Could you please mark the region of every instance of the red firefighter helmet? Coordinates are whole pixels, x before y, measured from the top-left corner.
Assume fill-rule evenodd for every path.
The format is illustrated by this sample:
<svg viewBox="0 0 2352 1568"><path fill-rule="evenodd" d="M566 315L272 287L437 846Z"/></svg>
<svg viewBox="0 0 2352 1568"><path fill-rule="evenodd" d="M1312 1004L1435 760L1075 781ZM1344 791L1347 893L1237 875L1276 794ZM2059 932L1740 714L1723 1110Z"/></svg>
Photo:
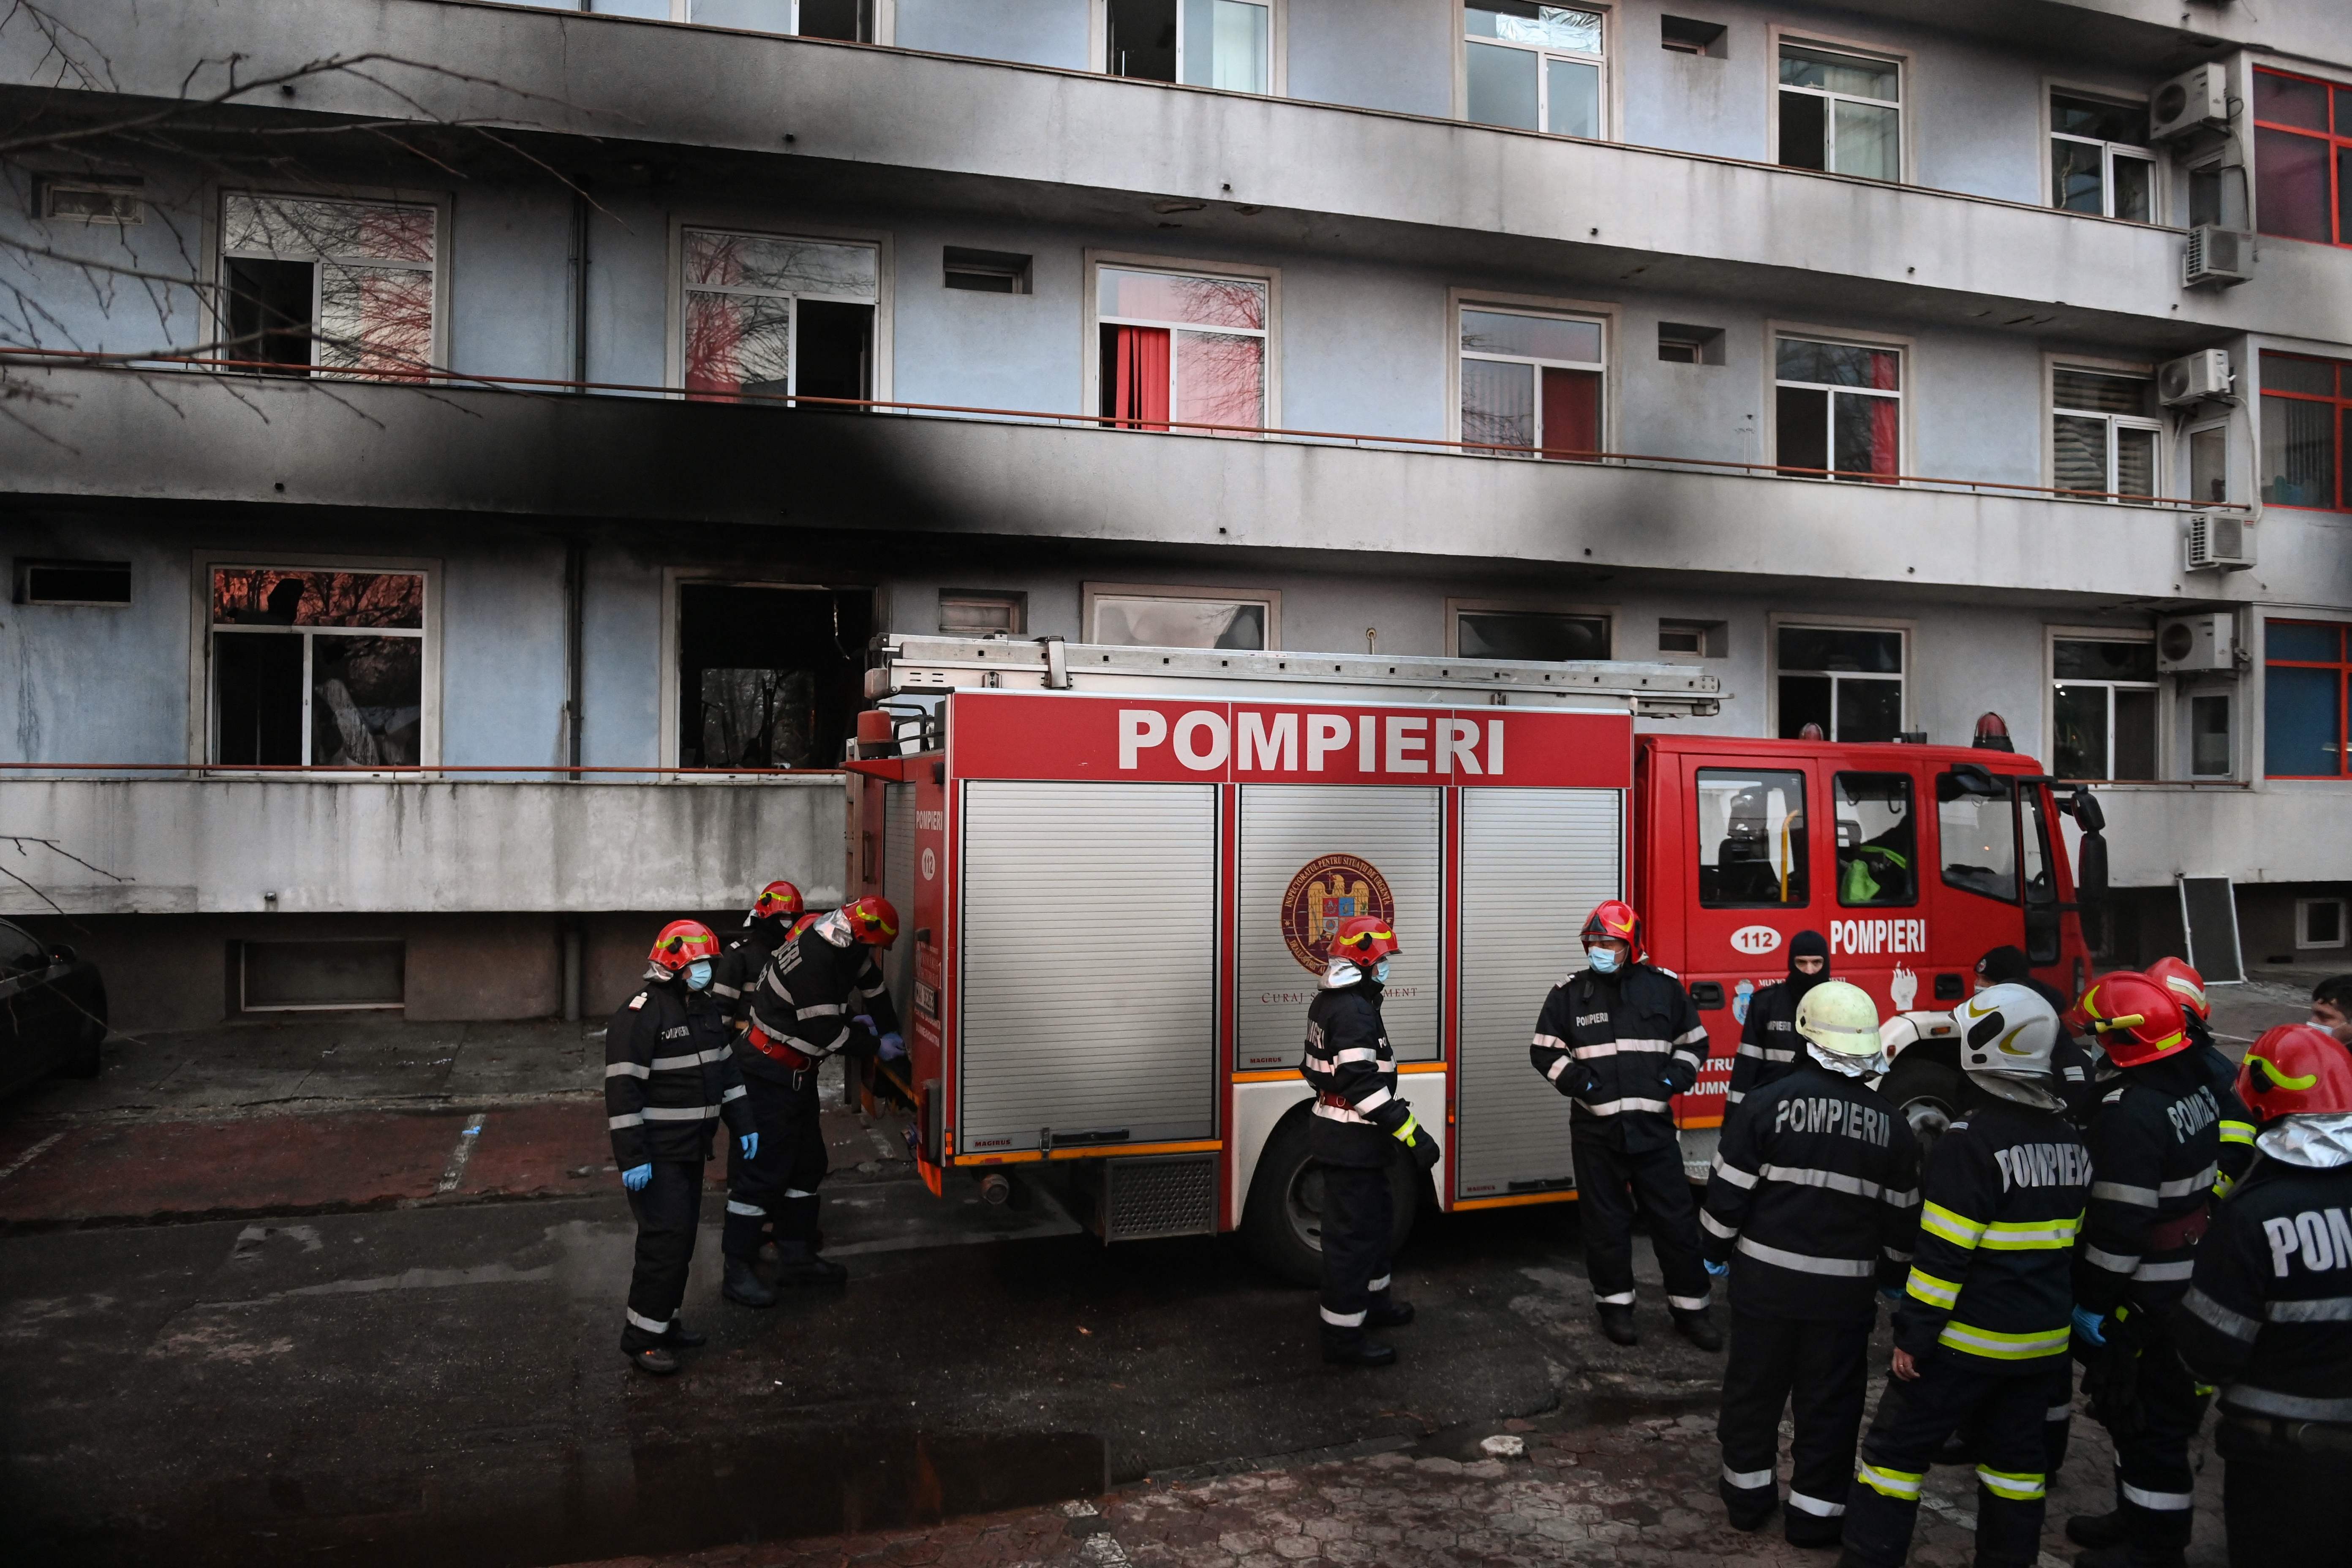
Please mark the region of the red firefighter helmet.
<svg viewBox="0 0 2352 1568"><path fill-rule="evenodd" d="M898 931L898 913L889 900L877 895L864 895L841 908L855 940L868 945L887 948L894 942Z"/></svg>
<svg viewBox="0 0 2352 1568"><path fill-rule="evenodd" d="M2311 1024L2278 1026L2265 1032L2250 1047L2238 1080L2237 1092L2259 1121L2266 1121L2288 1114L2352 1112L2352 1056L2326 1030Z"/></svg>
<svg viewBox="0 0 2352 1568"><path fill-rule="evenodd" d="M2167 956L2147 966L2144 973L2147 978L2167 989L2184 1011L2192 1012L2200 1019L2210 1020L2210 1005L2200 973L2180 959Z"/></svg>
<svg viewBox="0 0 2352 1568"><path fill-rule="evenodd" d="M1620 900L1608 900L1597 906L1585 922L1580 934L1580 941L1588 946L1601 941L1612 939L1626 942L1630 945L1632 961L1638 962L1645 956L1641 917L1630 904Z"/></svg>
<svg viewBox="0 0 2352 1568"><path fill-rule="evenodd" d="M1402 949L1390 922L1372 916L1357 916L1341 922L1328 947L1331 959L1347 961L1368 973L1379 961Z"/></svg>
<svg viewBox="0 0 2352 1568"><path fill-rule="evenodd" d="M2109 1058L2118 1068L2135 1068L2177 1053L2189 1046L2181 1009L2168 988L2142 973L2123 971L2096 979L2077 1003L2078 1010Z"/></svg>
<svg viewBox="0 0 2352 1568"><path fill-rule="evenodd" d="M718 938L707 925L692 920L679 920L666 925L658 935L649 955L649 961L654 966L672 973L681 972L695 961L715 959L720 952Z"/></svg>
<svg viewBox="0 0 2352 1568"><path fill-rule="evenodd" d="M782 879L769 882L759 893L750 913L750 918L754 921L773 918L797 916L803 912L803 901L802 894L794 884Z"/></svg>

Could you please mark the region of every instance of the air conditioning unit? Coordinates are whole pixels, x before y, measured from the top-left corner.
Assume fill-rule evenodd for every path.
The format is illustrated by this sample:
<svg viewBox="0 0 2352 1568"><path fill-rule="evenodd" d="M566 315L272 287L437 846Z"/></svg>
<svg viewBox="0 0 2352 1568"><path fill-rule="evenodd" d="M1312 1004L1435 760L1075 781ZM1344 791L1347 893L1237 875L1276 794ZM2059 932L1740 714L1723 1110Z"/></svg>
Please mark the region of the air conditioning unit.
<svg viewBox="0 0 2352 1568"><path fill-rule="evenodd" d="M2158 621L2157 641L2157 667L2161 673L2208 673L2235 670L2234 614L2224 611L2163 618Z"/></svg>
<svg viewBox="0 0 2352 1568"><path fill-rule="evenodd" d="M2183 569L2189 572L2207 571L2226 572L2247 569L2255 564L2255 542L2244 518L2237 513L2199 513L2189 514L2183 538Z"/></svg>
<svg viewBox="0 0 2352 1568"><path fill-rule="evenodd" d="M2150 107L2150 133L2157 142L2175 142L2206 130L2227 130L2230 122L2228 71L2221 63L2209 61L2159 86L2151 97Z"/></svg>
<svg viewBox="0 0 2352 1568"><path fill-rule="evenodd" d="M2157 375L2159 400L2168 406L2188 405L2229 395L2234 380L2227 350L2208 349L2163 363Z"/></svg>
<svg viewBox="0 0 2352 1568"><path fill-rule="evenodd" d="M2227 287L2251 279L2255 258L2252 235L2210 225L2191 227L2183 253L2183 288Z"/></svg>

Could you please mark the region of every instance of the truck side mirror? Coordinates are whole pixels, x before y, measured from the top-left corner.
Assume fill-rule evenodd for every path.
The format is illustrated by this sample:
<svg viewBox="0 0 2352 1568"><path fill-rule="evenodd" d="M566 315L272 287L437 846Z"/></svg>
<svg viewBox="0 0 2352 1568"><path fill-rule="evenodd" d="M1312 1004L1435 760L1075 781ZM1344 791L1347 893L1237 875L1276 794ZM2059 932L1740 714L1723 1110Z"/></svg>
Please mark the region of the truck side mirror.
<svg viewBox="0 0 2352 1568"><path fill-rule="evenodd" d="M2071 809L2084 834L2100 833L2105 826L2103 808L2096 798L2086 786L2075 789L2071 798Z"/></svg>
<svg viewBox="0 0 2352 1568"><path fill-rule="evenodd" d="M2079 844L2075 891L2078 903L2094 904L2105 902L2109 895L2108 851L2102 832L2086 826Z"/></svg>

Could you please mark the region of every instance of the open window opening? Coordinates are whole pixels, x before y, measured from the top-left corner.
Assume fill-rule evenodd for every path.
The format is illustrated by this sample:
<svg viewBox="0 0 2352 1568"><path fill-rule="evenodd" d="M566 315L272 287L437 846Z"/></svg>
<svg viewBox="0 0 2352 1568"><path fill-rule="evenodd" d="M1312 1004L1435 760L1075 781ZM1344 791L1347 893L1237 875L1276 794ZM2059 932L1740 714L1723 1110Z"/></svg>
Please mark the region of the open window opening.
<svg viewBox="0 0 2352 1568"><path fill-rule="evenodd" d="M1272 91L1273 0L1105 0L1106 70L1110 75L1261 94Z"/></svg>
<svg viewBox="0 0 2352 1568"><path fill-rule="evenodd" d="M856 42L876 42L876 0L687 0L685 19L706 26ZM641 14L661 18L668 16L667 0L649 0ZM602 12L608 7L600 2L594 8Z"/></svg>
<svg viewBox="0 0 2352 1568"><path fill-rule="evenodd" d="M1779 737L1803 740L1810 726L1817 738L1842 742L1892 742L1901 731L1905 710L1906 633L1896 628L1790 626L1779 626L1775 639Z"/></svg>
<svg viewBox="0 0 2352 1568"><path fill-rule="evenodd" d="M1661 44L1665 50L1686 55L1719 58L1726 58L1727 28L1724 24L1664 15L1661 18Z"/></svg>
<svg viewBox="0 0 2352 1568"><path fill-rule="evenodd" d="M1779 58L1779 161L1781 165L1843 174L1887 182L1900 181L1902 171L1902 68L1896 60L1807 43L1783 42Z"/></svg>
<svg viewBox="0 0 2352 1568"><path fill-rule="evenodd" d="M689 393L708 396L801 396L861 402L874 397L875 337L879 283L878 250L876 246L689 228L681 238L683 384Z"/></svg>
<svg viewBox="0 0 2352 1568"><path fill-rule="evenodd" d="M434 349L436 213L433 207L232 193L223 199L222 257L226 331L220 357L268 367L264 374L415 374L431 367Z"/></svg>
<svg viewBox="0 0 2352 1568"><path fill-rule="evenodd" d="M766 586L691 582L679 584L677 611L678 761L682 767L721 769L830 767L839 762L863 701L864 650L874 627L871 589Z"/></svg>

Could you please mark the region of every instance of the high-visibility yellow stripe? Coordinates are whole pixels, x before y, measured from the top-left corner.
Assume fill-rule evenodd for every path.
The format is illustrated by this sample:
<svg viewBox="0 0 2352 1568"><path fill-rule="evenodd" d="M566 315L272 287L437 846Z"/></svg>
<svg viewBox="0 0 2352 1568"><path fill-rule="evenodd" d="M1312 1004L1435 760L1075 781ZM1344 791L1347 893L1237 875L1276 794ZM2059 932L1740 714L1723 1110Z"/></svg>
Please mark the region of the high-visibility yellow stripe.
<svg viewBox="0 0 2352 1568"><path fill-rule="evenodd" d="M2224 1120L2220 1124L2220 1141L2224 1143L2250 1144L2253 1142L2255 1130L2251 1123Z"/></svg>
<svg viewBox="0 0 2352 1568"><path fill-rule="evenodd" d="M2011 1500L2035 1500L2044 1497L2046 1478L2043 1474L1999 1472L1979 1466L1976 1472L1979 1481L1996 1496Z"/></svg>
<svg viewBox="0 0 2352 1568"><path fill-rule="evenodd" d="M1958 1214L1931 1201L1924 1205L1921 1222L1922 1228L1963 1248L1975 1248L1985 1233L1986 1224Z"/></svg>
<svg viewBox="0 0 2352 1568"><path fill-rule="evenodd" d="M1928 1275L1915 1266L1906 1281L1906 1293L1930 1305L1948 1309L1956 1303L1959 1289L1958 1284Z"/></svg>
<svg viewBox="0 0 2352 1568"><path fill-rule="evenodd" d="M2063 1353L2069 1348L2070 1333L2068 1327L2029 1333L2008 1333L1977 1328L1955 1321L1948 1323L1938 1338L1938 1343L1976 1356L2002 1361L2020 1361Z"/></svg>
<svg viewBox="0 0 2352 1568"><path fill-rule="evenodd" d="M1899 1500L1916 1501L1925 1472L1904 1472L1880 1468L1865 1462L1858 1464L1855 1479L1885 1496Z"/></svg>
<svg viewBox="0 0 2352 1568"><path fill-rule="evenodd" d="M1989 1249L2020 1250L2072 1248L2081 1226L2082 1215L2071 1218L2032 1222L1997 1222L1987 1226L1980 1245Z"/></svg>

